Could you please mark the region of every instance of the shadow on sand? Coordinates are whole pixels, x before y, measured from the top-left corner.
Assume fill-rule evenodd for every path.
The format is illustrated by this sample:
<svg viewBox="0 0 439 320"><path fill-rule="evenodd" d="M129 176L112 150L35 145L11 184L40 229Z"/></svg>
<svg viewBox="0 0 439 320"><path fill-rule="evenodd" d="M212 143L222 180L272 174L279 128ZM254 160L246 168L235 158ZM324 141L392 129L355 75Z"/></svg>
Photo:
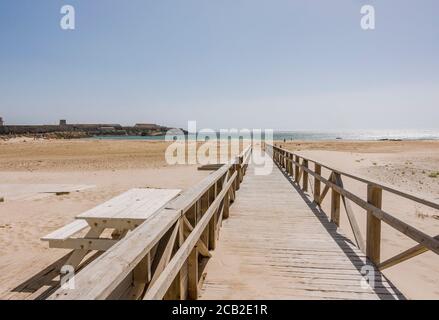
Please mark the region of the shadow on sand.
<svg viewBox="0 0 439 320"><path fill-rule="evenodd" d="M25 300L42 300L46 299L60 287L60 270L62 266L64 266L71 254L69 253L62 257L41 271L31 277L19 285L3 295L2 299ZM97 252L95 253L91 253L79 267L78 272L95 259L102 253Z"/></svg>

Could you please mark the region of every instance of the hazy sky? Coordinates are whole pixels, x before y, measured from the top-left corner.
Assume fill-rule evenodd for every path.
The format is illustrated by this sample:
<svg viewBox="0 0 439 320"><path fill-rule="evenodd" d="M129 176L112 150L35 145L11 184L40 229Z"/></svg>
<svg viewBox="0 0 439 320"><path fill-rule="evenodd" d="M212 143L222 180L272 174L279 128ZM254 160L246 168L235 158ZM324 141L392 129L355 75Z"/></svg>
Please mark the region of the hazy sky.
<svg viewBox="0 0 439 320"><path fill-rule="evenodd" d="M0 0L0 115L9 123L56 123L61 117L71 122L106 122L127 124L150 122L185 127L188 120L197 120L200 127L223 128L237 127L287 129L350 129L439 128L439 2L435 0L388 0L382 1L326 0L95 0ZM373 4L376 10L376 31L365 31L360 28L360 7L365 4ZM65 31L60 28L60 8L67 3L76 8L76 31Z"/></svg>

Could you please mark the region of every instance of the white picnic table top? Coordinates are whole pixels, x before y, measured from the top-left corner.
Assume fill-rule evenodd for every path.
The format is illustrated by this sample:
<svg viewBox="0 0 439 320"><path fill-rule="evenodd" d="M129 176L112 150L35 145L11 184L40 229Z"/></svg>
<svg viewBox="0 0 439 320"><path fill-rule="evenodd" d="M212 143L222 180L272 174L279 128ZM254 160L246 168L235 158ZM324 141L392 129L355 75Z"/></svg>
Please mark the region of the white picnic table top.
<svg viewBox="0 0 439 320"><path fill-rule="evenodd" d="M76 216L76 219L87 219L124 220L146 220L169 201L176 197L181 191L180 189L164 189L142 188L134 188L96 207Z"/></svg>

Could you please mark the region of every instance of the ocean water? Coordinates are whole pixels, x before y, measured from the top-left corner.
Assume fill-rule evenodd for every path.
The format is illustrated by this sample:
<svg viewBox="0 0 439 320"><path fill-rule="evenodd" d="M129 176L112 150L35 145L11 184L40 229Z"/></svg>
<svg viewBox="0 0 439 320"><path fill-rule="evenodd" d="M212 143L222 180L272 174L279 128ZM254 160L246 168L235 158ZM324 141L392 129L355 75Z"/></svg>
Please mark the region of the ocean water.
<svg viewBox="0 0 439 320"><path fill-rule="evenodd" d="M274 136L274 140L318 140L332 140L336 139L349 140L360 140L364 141L369 140L375 141L388 139L389 140L439 140L439 129L437 130L386 130L342 131L299 131L275 132Z"/></svg>
<svg viewBox="0 0 439 320"><path fill-rule="evenodd" d="M439 129L435 130L368 130L346 131L275 131L273 135L274 140L285 140L289 141L294 140L320 141L325 140L334 140L338 139L345 140L356 140L365 141L370 140L374 141L383 140L439 140ZM97 136L90 139L109 140L151 140L160 141L165 140L165 136Z"/></svg>

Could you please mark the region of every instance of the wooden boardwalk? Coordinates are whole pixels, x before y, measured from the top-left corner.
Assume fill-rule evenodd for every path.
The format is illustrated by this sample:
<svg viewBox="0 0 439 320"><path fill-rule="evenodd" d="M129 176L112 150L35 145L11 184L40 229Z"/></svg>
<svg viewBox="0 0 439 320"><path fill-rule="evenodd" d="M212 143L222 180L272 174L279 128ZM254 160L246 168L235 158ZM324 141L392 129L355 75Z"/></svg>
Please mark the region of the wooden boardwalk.
<svg viewBox="0 0 439 320"><path fill-rule="evenodd" d="M169 202L149 219L133 230L75 275L75 288L60 288L47 298L69 300L122 299L165 300L229 299L406 299L386 278L380 271L429 251L439 254L439 236L432 236L404 222L382 209L383 191L439 210L439 204L382 184L332 168L275 146L265 145L266 150L271 152L276 165L270 166L271 158L266 154L265 166L274 168L268 175L255 175L253 147L249 145L232 162L219 166L203 166L203 170L214 170L210 175ZM416 245L381 262L381 223L384 223L415 241ZM367 200L345 188L342 177L353 179L366 186ZM367 222L365 238L361 233L352 210L351 202L365 210ZM354 235L353 241L344 236L338 227L342 203ZM330 213L322 212L319 205L326 198L331 204ZM321 168L331 172L328 178L323 177ZM312 187L312 198L306 191Z"/></svg>
<svg viewBox="0 0 439 320"><path fill-rule="evenodd" d="M230 218L224 221L216 248L205 270L207 274L201 293L201 299L404 299L401 293L374 268L375 275L374 288L362 283L362 269L366 263L366 256L330 222L327 217L291 179L274 164L271 175L254 175L253 164L249 164L247 175L242 183L235 202L230 209ZM373 265L368 264L369 271ZM271 160L267 155L267 162Z"/></svg>

